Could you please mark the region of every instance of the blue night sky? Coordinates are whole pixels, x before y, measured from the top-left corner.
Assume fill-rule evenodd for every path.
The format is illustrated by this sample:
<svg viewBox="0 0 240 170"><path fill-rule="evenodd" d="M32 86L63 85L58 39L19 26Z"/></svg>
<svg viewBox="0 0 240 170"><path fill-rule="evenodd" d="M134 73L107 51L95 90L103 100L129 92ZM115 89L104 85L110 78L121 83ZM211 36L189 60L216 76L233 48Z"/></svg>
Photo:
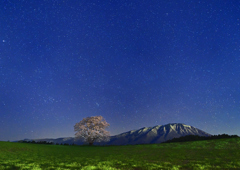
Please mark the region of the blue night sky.
<svg viewBox="0 0 240 170"><path fill-rule="evenodd" d="M74 125L85 117L102 115L110 125L107 129L113 135L140 128L171 123L182 123L193 126L212 134L220 134L224 133L240 135L240 1L236 0L97 0L28 0L2 0L0 4L0 127L0 140L18 140L22 139L70 137L74 136Z"/></svg>

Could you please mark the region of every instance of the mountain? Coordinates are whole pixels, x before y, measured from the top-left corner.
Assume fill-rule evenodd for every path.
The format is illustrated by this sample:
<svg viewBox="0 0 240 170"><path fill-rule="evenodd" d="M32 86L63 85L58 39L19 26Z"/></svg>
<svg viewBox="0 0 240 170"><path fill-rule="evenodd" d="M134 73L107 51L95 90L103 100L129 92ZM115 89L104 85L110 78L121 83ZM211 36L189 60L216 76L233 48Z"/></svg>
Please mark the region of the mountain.
<svg viewBox="0 0 240 170"><path fill-rule="evenodd" d="M192 126L187 125L179 123L172 123L172 124L153 126L155 127L145 127L138 130L134 130L130 131L114 136L111 137L111 140L106 144L111 145L122 145L133 144L131 145L138 144L151 144L164 142L171 139L189 135L207 136L211 136L211 135L207 133Z"/></svg>
<svg viewBox="0 0 240 170"><path fill-rule="evenodd" d="M160 125L152 127L144 127L140 129L130 131L113 136L110 137L110 141L106 142L95 142L94 145L126 145L145 144L150 144L161 143L171 139L189 135L208 136L213 136L203 131L192 126L187 125L180 123L170 123L172 124ZM48 139L35 139L33 140L37 142L40 141L44 141L56 143L60 143L64 144L64 143L81 145L84 144L84 140L76 140L72 137L67 137L69 138ZM27 141L33 141L31 140L24 140Z"/></svg>

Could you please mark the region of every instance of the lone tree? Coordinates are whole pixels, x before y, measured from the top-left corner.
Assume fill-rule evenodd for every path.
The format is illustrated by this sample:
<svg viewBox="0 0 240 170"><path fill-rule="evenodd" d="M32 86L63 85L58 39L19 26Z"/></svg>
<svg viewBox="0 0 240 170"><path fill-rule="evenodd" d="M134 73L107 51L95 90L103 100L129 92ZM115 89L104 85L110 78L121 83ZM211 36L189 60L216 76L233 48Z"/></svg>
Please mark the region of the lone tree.
<svg viewBox="0 0 240 170"><path fill-rule="evenodd" d="M75 124L74 129L77 133L75 133L75 137L78 138L83 138L84 140L84 141L88 142L91 147L96 140L96 142L105 141L109 141L109 140L110 133L104 129L110 125L111 124L108 124L102 116L91 116L93 117L89 117L85 118L78 123Z"/></svg>

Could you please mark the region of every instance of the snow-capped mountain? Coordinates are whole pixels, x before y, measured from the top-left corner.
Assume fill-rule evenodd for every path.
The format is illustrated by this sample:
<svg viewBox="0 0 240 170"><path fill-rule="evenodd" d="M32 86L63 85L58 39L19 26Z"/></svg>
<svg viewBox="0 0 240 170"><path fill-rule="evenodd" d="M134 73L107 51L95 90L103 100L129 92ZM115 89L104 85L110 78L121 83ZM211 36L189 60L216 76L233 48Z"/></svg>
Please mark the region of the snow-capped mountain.
<svg viewBox="0 0 240 170"><path fill-rule="evenodd" d="M137 144L151 144L164 142L171 139L176 138L183 136L190 135L207 136L211 136L211 135L207 133L192 126L187 125L179 123L172 123L172 124L153 126L155 127L145 127L138 130L134 130L127 132L111 137L110 143L109 141L108 144L113 145L118 145Z"/></svg>
<svg viewBox="0 0 240 170"><path fill-rule="evenodd" d="M153 126L155 127L146 127L136 130L129 131L118 135L112 136L110 137L110 141L106 142L95 142L94 145L126 145L133 144L131 145L138 144L152 144L164 142L171 139L180 137L188 135L209 136L211 136L211 135L207 133L192 126L187 125L180 123L172 123L172 124ZM32 139L37 142L40 141L44 141L56 143L60 143L64 144L64 143L81 145L84 144L84 140L76 140L72 137L67 137L69 138L48 139ZM30 140L25 140L28 141L32 141Z"/></svg>

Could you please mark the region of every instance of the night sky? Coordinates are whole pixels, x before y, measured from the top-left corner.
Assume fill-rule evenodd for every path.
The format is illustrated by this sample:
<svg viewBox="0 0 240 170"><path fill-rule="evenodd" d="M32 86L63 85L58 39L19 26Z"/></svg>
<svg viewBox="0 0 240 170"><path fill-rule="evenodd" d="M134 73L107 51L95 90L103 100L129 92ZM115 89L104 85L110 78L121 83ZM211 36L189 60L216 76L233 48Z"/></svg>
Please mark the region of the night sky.
<svg viewBox="0 0 240 170"><path fill-rule="evenodd" d="M107 129L113 135L140 128L171 123L182 123L193 126L212 134L220 134L224 133L240 135L240 1L236 0L100 0L33 0L2 0L0 4L0 141L25 139L71 137L75 134L73 126L85 117L102 115L110 125Z"/></svg>

